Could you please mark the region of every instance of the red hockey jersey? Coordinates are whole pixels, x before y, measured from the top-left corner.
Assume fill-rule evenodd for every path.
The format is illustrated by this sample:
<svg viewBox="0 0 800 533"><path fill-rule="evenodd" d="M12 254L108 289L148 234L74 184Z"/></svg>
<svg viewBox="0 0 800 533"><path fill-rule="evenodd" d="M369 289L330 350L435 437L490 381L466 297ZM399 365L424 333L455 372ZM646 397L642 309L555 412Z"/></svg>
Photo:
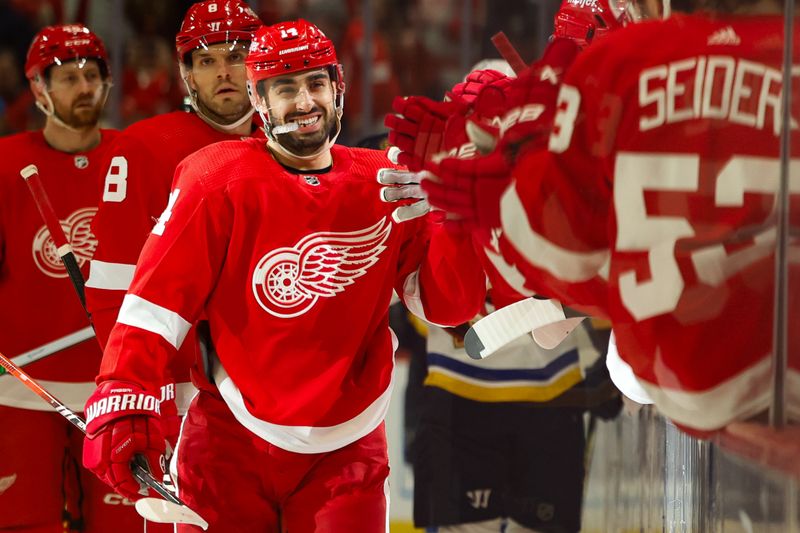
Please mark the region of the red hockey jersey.
<svg viewBox="0 0 800 533"><path fill-rule="evenodd" d="M101 353L77 296L57 253L54 243L19 172L31 163L38 166L40 177L80 266L88 273L88 264L96 247L96 239L89 228L97 209L97 192L103 156L119 132L103 129L101 143L89 152L67 153L50 148L41 131L18 134L0 139L0 151L3 155L3 165L0 174L0 304L0 351L12 358L49 343L70 344L63 337L70 336L85 339L24 368L29 373L72 409L81 410L86 399L94 389L93 380L100 365ZM11 377L0 377L0 405L46 410L52 409Z"/></svg>
<svg viewBox="0 0 800 533"><path fill-rule="evenodd" d="M411 310L436 323L459 324L475 316L484 300L484 278L469 236L452 236L429 217L395 225L390 216L395 206L378 200L377 168L392 166L383 152L334 146L332 170L322 174L293 174L275 162L262 141L222 142L198 152L180 164L168 207L161 216L143 250L133 282L108 343L99 379L131 380L153 390L163 379L160 373L197 317L206 315L219 359L213 371L217 387L239 421L264 439L290 451L315 453L339 448L367 434L383 420L390 398L395 340L388 326L388 308L393 288Z"/></svg>
<svg viewBox="0 0 800 533"><path fill-rule="evenodd" d="M742 17L676 16L669 20L634 25L611 35L584 51L565 77L548 151L528 155L514 170L515 183L502 198L504 255L527 277L529 287L613 320L619 349L661 411L683 425L707 431L767 408L770 396L775 230L774 205L778 188L782 41L782 19L776 16ZM790 363L789 390L795 416L800 406L800 376L796 359ZM800 182L792 178L792 218L798 223ZM794 313L798 310L795 290L790 292ZM794 117L800 117L795 100Z"/></svg>
<svg viewBox="0 0 800 533"><path fill-rule="evenodd" d="M167 202L176 167L181 160L201 148L215 142L241 138L237 135L229 135L212 128L194 113L176 111L138 122L129 127L118 136L103 162L104 175L98 212L92 227L98 242L87 286L87 304L94 320L99 340L105 344L133 275L135 264L148 235Z"/></svg>

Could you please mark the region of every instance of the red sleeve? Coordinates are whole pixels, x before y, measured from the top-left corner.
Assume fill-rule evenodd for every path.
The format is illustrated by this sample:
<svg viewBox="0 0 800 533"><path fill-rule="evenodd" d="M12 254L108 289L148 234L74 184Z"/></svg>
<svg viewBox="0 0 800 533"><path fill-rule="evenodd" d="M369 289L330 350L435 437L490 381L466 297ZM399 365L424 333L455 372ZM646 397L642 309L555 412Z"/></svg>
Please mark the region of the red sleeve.
<svg viewBox="0 0 800 533"><path fill-rule="evenodd" d="M93 317L98 338L104 346L115 321L124 296L132 278L137 259L154 222L166 204L175 165L167 162L136 136L123 134L115 141L103 163L101 201L91 229L98 239L98 246L90 265L90 273L86 288L87 305Z"/></svg>
<svg viewBox="0 0 800 533"><path fill-rule="evenodd" d="M468 321L481 311L485 298L485 275L475 250L471 235L447 231L435 214L430 214L418 222L410 221L404 228L412 238L404 244L398 278L395 287L408 309L421 318L432 323L442 325L457 325Z"/></svg>
<svg viewBox="0 0 800 533"><path fill-rule="evenodd" d="M567 75L560 92L549 149L529 153L522 157L513 170L514 181L501 200L503 232L500 242L500 248L506 260L525 278L525 287L540 294L560 299L566 304L599 316L608 316L607 272L609 257L609 230L612 193L607 155L620 107L592 73L603 69L595 64L598 54L581 56Z"/></svg>
<svg viewBox="0 0 800 533"><path fill-rule="evenodd" d="M201 312L222 267L228 240L230 221L224 202L215 201L200 181L195 179L191 163L187 162L178 167L175 186L170 196L169 204L154 227L142 251L134 278L106 347L98 381L113 379L132 381L150 390L166 382L165 370Z"/></svg>

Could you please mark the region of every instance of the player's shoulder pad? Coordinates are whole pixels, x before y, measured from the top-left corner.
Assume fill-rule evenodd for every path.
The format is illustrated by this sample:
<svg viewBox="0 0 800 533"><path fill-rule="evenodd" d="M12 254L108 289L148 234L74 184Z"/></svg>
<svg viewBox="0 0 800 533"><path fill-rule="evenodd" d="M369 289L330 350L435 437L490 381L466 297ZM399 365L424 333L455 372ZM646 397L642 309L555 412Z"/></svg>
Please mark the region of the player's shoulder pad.
<svg viewBox="0 0 800 533"><path fill-rule="evenodd" d="M133 123L125 128L122 133L122 137L144 140L150 143L154 143L161 139L170 137L177 131L183 130L201 120L192 113L188 113L181 111L174 111L153 116Z"/></svg>
<svg viewBox="0 0 800 533"><path fill-rule="evenodd" d="M180 180L201 181L206 188L214 189L239 180L263 177L273 167L280 168L268 152L263 139L249 138L242 140L222 141L208 145L189 155L178 166L176 172L176 179Z"/></svg>
<svg viewBox="0 0 800 533"><path fill-rule="evenodd" d="M388 157L386 150L380 150L365 148L353 148L336 145L334 148L334 158L338 156L342 160L343 151L347 150L347 157L352 161L350 173L357 176L365 176L374 181L376 173L380 168L396 168L401 169L405 167L391 162Z"/></svg>

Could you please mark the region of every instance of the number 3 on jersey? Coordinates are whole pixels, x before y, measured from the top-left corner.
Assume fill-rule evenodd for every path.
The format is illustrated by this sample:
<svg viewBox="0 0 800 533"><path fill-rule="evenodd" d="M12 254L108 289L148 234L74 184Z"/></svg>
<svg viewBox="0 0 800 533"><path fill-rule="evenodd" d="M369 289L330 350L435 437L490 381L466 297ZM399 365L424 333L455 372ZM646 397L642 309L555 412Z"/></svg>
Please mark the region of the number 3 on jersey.
<svg viewBox="0 0 800 533"><path fill-rule="evenodd" d="M122 156L116 156L111 159L109 168L105 178L103 196L102 198L103 202L122 202L126 197L127 189L128 163L126 158Z"/></svg>
<svg viewBox="0 0 800 533"><path fill-rule="evenodd" d="M167 207L162 213L159 218L151 233L159 236L163 235L166 223L168 222L172 215L173 208L180 193L180 189L175 189L170 193Z"/></svg>

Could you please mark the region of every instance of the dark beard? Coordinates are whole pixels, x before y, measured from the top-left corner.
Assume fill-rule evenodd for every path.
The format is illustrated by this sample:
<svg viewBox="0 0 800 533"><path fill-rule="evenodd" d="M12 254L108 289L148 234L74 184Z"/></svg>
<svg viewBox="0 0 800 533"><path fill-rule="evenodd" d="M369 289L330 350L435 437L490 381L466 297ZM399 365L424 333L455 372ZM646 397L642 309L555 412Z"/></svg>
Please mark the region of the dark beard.
<svg viewBox="0 0 800 533"><path fill-rule="evenodd" d="M323 128L319 131L312 134L298 135L297 131L275 136L280 145L292 153L301 156L307 156L316 153L329 140L333 137L336 127L336 118L332 119L326 112L322 117L325 122ZM274 116L270 113L270 119L273 124L277 124Z"/></svg>
<svg viewBox="0 0 800 533"><path fill-rule="evenodd" d="M90 129L96 127L99 121L100 116L102 112L102 104L100 102L90 110L83 109L78 113L72 106L66 114L62 113L57 110L55 114L61 121L72 128L79 130Z"/></svg>

